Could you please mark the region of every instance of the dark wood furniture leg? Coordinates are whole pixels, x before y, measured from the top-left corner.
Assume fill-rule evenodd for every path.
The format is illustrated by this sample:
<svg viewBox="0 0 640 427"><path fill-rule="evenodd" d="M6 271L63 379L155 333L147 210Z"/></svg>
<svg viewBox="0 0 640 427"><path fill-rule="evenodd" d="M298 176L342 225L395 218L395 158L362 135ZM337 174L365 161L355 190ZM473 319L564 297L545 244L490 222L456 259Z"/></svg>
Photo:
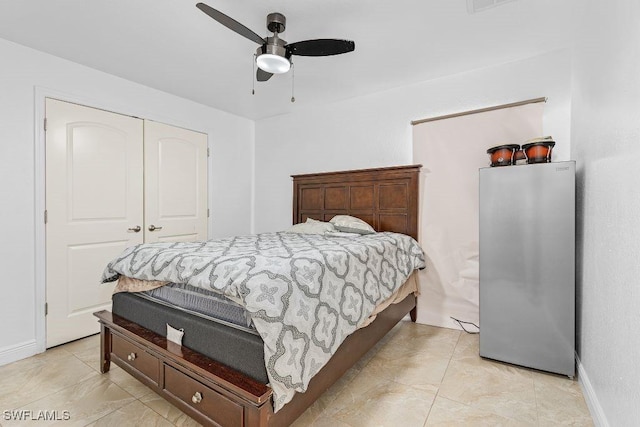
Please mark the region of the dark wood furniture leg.
<svg viewBox="0 0 640 427"><path fill-rule="evenodd" d="M410 312L410 317L411 321L415 323L417 319L417 299L416 301L416 305Z"/></svg>
<svg viewBox="0 0 640 427"><path fill-rule="evenodd" d="M101 373L105 373L109 372L110 368L111 358L111 334L108 328L105 324L101 324L100 347L100 369Z"/></svg>

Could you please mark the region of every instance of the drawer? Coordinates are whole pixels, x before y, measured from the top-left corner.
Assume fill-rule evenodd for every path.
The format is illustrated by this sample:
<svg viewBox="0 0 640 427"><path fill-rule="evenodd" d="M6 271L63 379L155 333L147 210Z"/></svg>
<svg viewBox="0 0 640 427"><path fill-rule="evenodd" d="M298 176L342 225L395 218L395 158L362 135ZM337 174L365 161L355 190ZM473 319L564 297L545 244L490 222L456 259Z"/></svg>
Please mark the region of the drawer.
<svg viewBox="0 0 640 427"><path fill-rule="evenodd" d="M158 359L152 355L148 353L141 347L116 335L112 335L112 352L118 357L143 374L157 384L159 380L159 369L160 363Z"/></svg>
<svg viewBox="0 0 640 427"><path fill-rule="evenodd" d="M186 374L165 364L164 382L166 391L179 399L200 413L214 422L222 426L243 426L243 407L233 402L221 394L190 377Z"/></svg>

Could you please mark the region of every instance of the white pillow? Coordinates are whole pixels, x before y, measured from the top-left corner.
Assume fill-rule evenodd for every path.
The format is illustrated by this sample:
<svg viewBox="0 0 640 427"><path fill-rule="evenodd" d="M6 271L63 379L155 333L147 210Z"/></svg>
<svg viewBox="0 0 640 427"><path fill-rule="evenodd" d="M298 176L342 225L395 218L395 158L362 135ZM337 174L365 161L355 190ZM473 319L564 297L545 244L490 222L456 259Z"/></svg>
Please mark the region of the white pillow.
<svg viewBox="0 0 640 427"><path fill-rule="evenodd" d="M314 220L308 217L307 222L294 225L286 231L291 233L310 234L324 234L327 232L335 232L336 228L329 222L325 222Z"/></svg>
<svg viewBox="0 0 640 427"><path fill-rule="evenodd" d="M338 215L333 217L330 221L335 227L339 231L352 233L365 234L371 234L376 232L369 224L362 220L358 218L352 216L346 215Z"/></svg>

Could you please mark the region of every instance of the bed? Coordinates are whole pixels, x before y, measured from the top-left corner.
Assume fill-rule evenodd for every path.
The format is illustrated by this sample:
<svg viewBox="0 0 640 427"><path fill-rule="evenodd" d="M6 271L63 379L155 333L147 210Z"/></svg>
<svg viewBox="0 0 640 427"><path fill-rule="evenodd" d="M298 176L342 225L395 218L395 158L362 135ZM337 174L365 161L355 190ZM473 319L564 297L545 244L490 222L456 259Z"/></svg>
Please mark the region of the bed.
<svg viewBox="0 0 640 427"><path fill-rule="evenodd" d="M415 322L416 310L416 298L411 294L381 311L368 326L357 329L340 344L335 353L309 381L305 393L296 393L289 402L274 412L274 391L261 375L258 360L265 355L246 348L259 349L260 342L247 330L239 350L213 354L207 349L199 348L196 343L179 345L167 340L161 330L161 326L140 325L155 317L153 310L160 310L165 317L167 311L154 301L118 302L114 295L114 305L123 316L107 311L95 312L101 325L101 372L107 372L112 361L195 419L205 425L240 426L285 426L290 424L400 320L408 314ZM293 176L293 224L304 223L308 218L326 222L337 215L349 215L360 218L370 224L376 231L401 233L417 239L418 225L418 180L420 165L300 175ZM234 354L233 359L248 356L238 367L234 365L235 360L224 360L229 354ZM210 334L225 334L228 330L220 328ZM186 315L178 312L178 317L185 321ZM193 327L210 327L205 323ZM259 354L251 360L251 354ZM127 299L133 296L117 297Z"/></svg>

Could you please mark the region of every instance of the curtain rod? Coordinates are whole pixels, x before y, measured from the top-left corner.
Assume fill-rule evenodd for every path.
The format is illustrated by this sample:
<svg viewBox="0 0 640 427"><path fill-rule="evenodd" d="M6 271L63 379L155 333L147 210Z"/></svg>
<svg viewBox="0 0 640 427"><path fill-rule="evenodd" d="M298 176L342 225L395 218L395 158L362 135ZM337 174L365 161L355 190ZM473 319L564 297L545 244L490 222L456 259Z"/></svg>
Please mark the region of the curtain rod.
<svg viewBox="0 0 640 427"><path fill-rule="evenodd" d="M435 117L411 121L411 125L417 125L422 123L446 119L450 118L479 113L502 109L535 103L543 102L547 102L547 97L541 97L522 101L489 107L473 110L457 113Z"/></svg>

